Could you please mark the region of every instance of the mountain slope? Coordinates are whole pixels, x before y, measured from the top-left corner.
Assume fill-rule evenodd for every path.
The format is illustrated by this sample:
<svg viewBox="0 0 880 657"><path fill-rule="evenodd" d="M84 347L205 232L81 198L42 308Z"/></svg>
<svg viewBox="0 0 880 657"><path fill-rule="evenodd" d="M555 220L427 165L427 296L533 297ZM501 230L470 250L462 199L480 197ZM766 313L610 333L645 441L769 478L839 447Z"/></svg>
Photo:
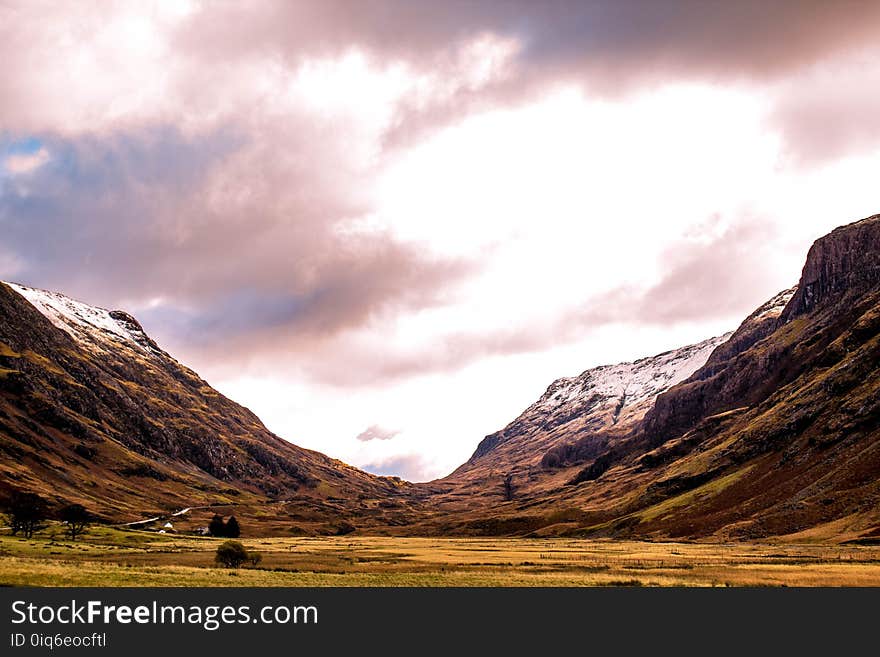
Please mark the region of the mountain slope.
<svg viewBox="0 0 880 657"><path fill-rule="evenodd" d="M400 521L405 512L370 511L368 501L390 498L411 499L415 489L398 480L372 476L318 453L292 445L269 432L253 413L224 397L158 347L129 314L84 305L62 295L11 284L0 284L0 497L7 497L15 490L36 491L55 504L76 500L107 519L132 520L159 510L224 503L258 506L276 502L275 513L313 524L357 517L370 524Z"/></svg>
<svg viewBox="0 0 880 657"><path fill-rule="evenodd" d="M518 533L616 536L750 538L796 533L803 538L870 541L880 537L880 215L836 229L811 247L798 288L783 292L752 314L691 376L658 395L642 419L623 430L605 424L544 455L541 468L532 468L511 490L501 484L511 462L498 459L482 491L451 478L440 505L449 514L440 530L473 533ZM482 449L456 475L465 474L503 440ZM534 444L543 444L554 428L535 425ZM590 411L571 418L567 422L589 421Z"/></svg>
<svg viewBox="0 0 880 657"><path fill-rule="evenodd" d="M601 367L553 383L543 397L503 430L485 438L469 461L444 480L420 485L369 475L320 454L291 445L270 433L251 412L221 395L160 349L129 314L90 307L53 293L0 283L0 499L18 490L35 490L55 504L77 501L108 519L123 520L188 506L226 504L248 512L253 522L272 522L272 531L347 532L352 524L365 530L415 534L496 534L751 539L785 535L807 540L880 541L880 215L838 228L811 247L798 286L780 293L747 317L733 334L630 363Z"/></svg>
<svg viewBox="0 0 880 657"><path fill-rule="evenodd" d="M491 469L515 473L541 466L542 459L551 448L562 446L581 437L613 428L623 433L642 417L659 394L687 378L704 364L714 349L728 339L729 334L632 362L592 368L575 377L558 379L550 385L544 395L504 429L483 439L471 458L447 478L455 480L481 478Z"/></svg>

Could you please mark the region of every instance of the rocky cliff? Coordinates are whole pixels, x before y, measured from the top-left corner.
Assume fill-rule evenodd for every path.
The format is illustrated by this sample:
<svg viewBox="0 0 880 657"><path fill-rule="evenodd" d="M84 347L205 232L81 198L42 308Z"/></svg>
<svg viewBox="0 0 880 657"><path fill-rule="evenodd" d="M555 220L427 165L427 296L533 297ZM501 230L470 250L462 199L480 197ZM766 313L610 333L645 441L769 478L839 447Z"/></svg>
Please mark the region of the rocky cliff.
<svg viewBox="0 0 880 657"><path fill-rule="evenodd" d="M857 298L876 289L880 282L880 214L849 225L840 227L815 242L809 251L797 291L779 320L784 324L825 304L838 302L843 298Z"/></svg>

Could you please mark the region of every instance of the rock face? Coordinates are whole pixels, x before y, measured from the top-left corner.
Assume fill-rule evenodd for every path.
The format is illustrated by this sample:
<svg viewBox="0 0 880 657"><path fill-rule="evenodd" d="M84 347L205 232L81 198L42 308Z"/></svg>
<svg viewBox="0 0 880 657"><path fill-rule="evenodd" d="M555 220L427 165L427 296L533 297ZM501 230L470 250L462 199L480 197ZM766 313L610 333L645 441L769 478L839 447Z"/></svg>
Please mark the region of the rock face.
<svg viewBox="0 0 880 657"><path fill-rule="evenodd" d="M711 355L706 364L706 371L719 367L737 354L743 352L772 333L778 325L780 316L798 288L797 286L781 291L757 309L737 328L726 342L718 347Z"/></svg>
<svg viewBox="0 0 880 657"><path fill-rule="evenodd" d="M842 296L857 296L875 289L880 283L880 215L875 215L854 224L841 227L815 242L809 251L797 292L781 317L781 322L786 323L799 316L811 311L824 303L831 302Z"/></svg>
<svg viewBox="0 0 880 657"><path fill-rule="evenodd" d="M18 489L37 492L56 504L75 501L107 518L132 520L148 510L230 502L259 504L277 499L308 505L313 521L330 520L358 513L362 499L403 498L413 488L394 480L370 475L318 453L297 447L269 432L254 414L212 389L208 384L161 349L129 314L92 307L56 293L0 283L0 463L0 501Z"/></svg>
<svg viewBox="0 0 880 657"><path fill-rule="evenodd" d="M774 332L787 305L796 293L797 287L778 293L746 318L728 340L711 354L706 363L679 386L659 395L645 417L644 430L655 445L692 426L701 417L753 401L765 395L776 383L768 374L767 368L771 359L757 353L737 365L737 359Z"/></svg>
<svg viewBox="0 0 880 657"><path fill-rule="evenodd" d="M682 386L660 397L646 419L645 428L655 445L684 430L706 415L760 402L781 386L796 378L810 363L793 358L793 352L800 344L770 339L759 349L751 348L797 318L828 307L840 307L840 317L848 316L850 303L857 305L880 287L880 214L837 229L815 242L809 252L798 286L777 296L766 305L780 306L786 296L790 297L778 314L776 321L756 322L754 317L748 318L734 334L728 345L717 353ZM833 318L819 318L806 330L819 339Z"/></svg>

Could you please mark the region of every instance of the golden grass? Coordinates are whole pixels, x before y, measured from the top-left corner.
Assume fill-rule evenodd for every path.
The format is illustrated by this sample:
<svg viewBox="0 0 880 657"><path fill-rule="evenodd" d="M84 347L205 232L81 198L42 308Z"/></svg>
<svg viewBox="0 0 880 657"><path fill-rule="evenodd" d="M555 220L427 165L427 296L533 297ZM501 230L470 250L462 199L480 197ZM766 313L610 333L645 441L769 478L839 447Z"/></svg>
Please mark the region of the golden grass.
<svg viewBox="0 0 880 657"><path fill-rule="evenodd" d="M37 586L597 586L620 585L677 586L880 586L880 547L821 545L671 543L561 539L470 539L460 538L326 537L242 539L248 549L262 553L260 568L215 569L212 558L220 539L167 536L146 532L98 528L76 543L64 540L50 528L34 539L0 536L0 585Z"/></svg>
<svg viewBox="0 0 880 657"><path fill-rule="evenodd" d="M3 342L0 342L0 357L15 358L20 358L21 354L12 350L10 346Z"/></svg>

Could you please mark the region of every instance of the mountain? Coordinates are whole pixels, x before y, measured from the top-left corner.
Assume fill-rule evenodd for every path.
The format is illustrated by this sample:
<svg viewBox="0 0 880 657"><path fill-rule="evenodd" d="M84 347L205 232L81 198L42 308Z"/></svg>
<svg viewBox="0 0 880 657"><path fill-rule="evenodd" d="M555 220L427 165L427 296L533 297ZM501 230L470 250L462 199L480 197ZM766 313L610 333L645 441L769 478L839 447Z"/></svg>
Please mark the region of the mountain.
<svg viewBox="0 0 880 657"><path fill-rule="evenodd" d="M693 346L697 366L683 377L670 378L671 385L654 387L630 415L620 382L632 376L634 364L600 368L554 383L540 400L504 430L485 438L469 461L439 485L435 506L446 514L436 531L459 533L748 539L786 535L807 539L871 541L880 539L880 214L840 228L815 242L810 250L798 286L779 294L750 315L728 339ZM644 361L646 371L662 367L662 356Z"/></svg>
<svg viewBox="0 0 880 657"><path fill-rule="evenodd" d="M77 501L106 520L127 521L187 507L234 503L237 512L284 519L305 529L334 531L335 523L355 521L357 526L405 523L417 494L414 487L397 479L370 475L324 455L295 446L268 431L254 414L217 392L192 371L163 351L128 313L92 307L59 294L12 284L0 285L0 499L22 490L37 492L54 505Z"/></svg>
<svg viewBox="0 0 880 657"><path fill-rule="evenodd" d="M591 368L576 377L558 379L551 384L542 397L502 430L483 439L470 459L446 479L451 480L482 479L487 471L500 470L518 475L531 469L554 464L565 457L565 447L581 437L594 435L599 432L623 434L650 409L658 395L691 375L704 364L714 349L731 337L726 335L632 362Z"/></svg>
<svg viewBox="0 0 880 657"><path fill-rule="evenodd" d="M880 218L879 214L835 230L813 243L797 286L780 293L749 315L733 333L633 362L590 369L578 376L556 380L541 398L504 429L483 439L469 460L448 477L424 485L370 475L321 454L292 445L269 432L251 412L223 396L161 349L129 314L87 306L61 295L12 284L0 284L0 502L17 491L36 491L54 505L77 501L107 520L128 521L181 508L232 509L258 533L337 533L355 530L403 534L563 536L743 540L783 537L787 539L880 542Z"/></svg>

